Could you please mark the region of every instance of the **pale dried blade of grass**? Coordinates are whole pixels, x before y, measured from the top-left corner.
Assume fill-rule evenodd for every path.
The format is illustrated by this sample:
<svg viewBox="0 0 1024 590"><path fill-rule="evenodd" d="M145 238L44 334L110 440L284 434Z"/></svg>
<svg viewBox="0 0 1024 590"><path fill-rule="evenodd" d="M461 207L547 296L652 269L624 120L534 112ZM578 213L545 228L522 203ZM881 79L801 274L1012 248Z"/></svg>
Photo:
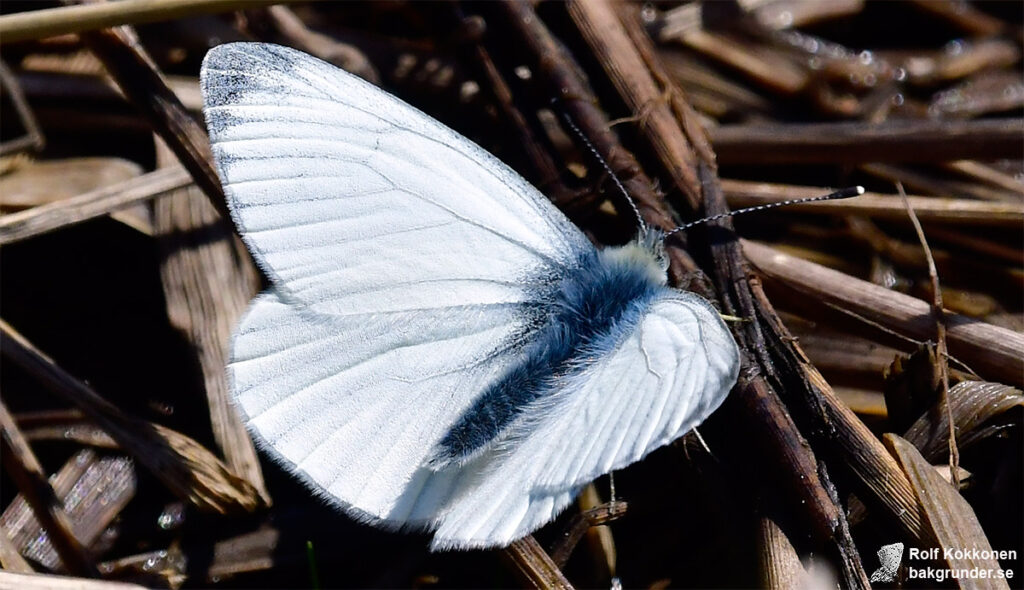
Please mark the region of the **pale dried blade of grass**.
<svg viewBox="0 0 1024 590"><path fill-rule="evenodd" d="M763 516L758 523L758 549L759 571L761 586L767 590L787 590L799 587L801 582L806 577L806 572L795 549L787 536L774 520Z"/></svg>
<svg viewBox="0 0 1024 590"><path fill-rule="evenodd" d="M128 583L42 574L30 574L5 571L0 571L0 590L147 590L144 586Z"/></svg>
<svg viewBox="0 0 1024 590"><path fill-rule="evenodd" d="M68 199L49 203L0 217L0 245L12 243L45 233L58 230L102 216L163 195L191 184L192 176L179 166L156 171Z"/></svg>
<svg viewBox="0 0 1024 590"><path fill-rule="evenodd" d="M100 563L99 565L104 574L113 578L135 581L152 587L176 590L188 581L190 572L188 566L192 565L178 543L174 542L166 549L159 549ZM215 584L220 579L208 580L207 584Z"/></svg>
<svg viewBox="0 0 1024 590"><path fill-rule="evenodd" d="M85 449L75 453L49 480L62 503L74 535L84 547L91 547L135 495L136 479L130 459L122 457L99 457L93 450ZM7 530L13 542L24 555L51 570L60 569L60 558L24 497L18 495L0 517L0 526Z"/></svg>
<svg viewBox="0 0 1024 590"><path fill-rule="evenodd" d="M909 479L914 489L926 523L936 541L936 546L943 548L992 552L992 548L971 506L921 455L915 446L897 435L889 433L884 436L884 441ZM987 570L993 578L966 578L959 581L961 588L994 589L1010 589L1006 580L994 577L995 572L1002 569L995 559L968 554L962 557L954 550L949 557L942 555L950 570L963 571L974 571Z"/></svg>
<svg viewBox="0 0 1024 590"><path fill-rule="evenodd" d="M16 573L33 573L34 571L30 564L22 557L12 541L5 527L0 526L0 569Z"/></svg>
<svg viewBox="0 0 1024 590"><path fill-rule="evenodd" d="M104 431L92 423L77 410L57 410L25 413L19 413L16 417L18 424L26 438L31 441L40 440L75 442L84 446L116 450L121 447Z"/></svg>
<svg viewBox="0 0 1024 590"><path fill-rule="evenodd" d="M63 200L135 178L143 174L142 166L128 160L108 157L74 157L49 160L30 160L12 165L0 172L0 206L6 213Z"/></svg>
<svg viewBox="0 0 1024 590"><path fill-rule="evenodd" d="M0 16L0 43L11 43L71 33L76 33L120 25L149 23L182 18L193 15L207 14L237 10L249 6L266 4L266 0L122 0L118 2L101 2L29 11Z"/></svg>
<svg viewBox="0 0 1024 590"><path fill-rule="evenodd" d="M64 568L75 575L99 577L99 573L89 554L74 533L71 521L58 495L50 484L42 467L31 448L21 433L5 404L0 400L0 448L4 468L12 478L46 533Z"/></svg>
<svg viewBox="0 0 1024 590"><path fill-rule="evenodd" d="M944 407L947 418L948 431L949 469L950 479L954 488L959 489L959 450L957 444L956 430L949 399L949 373L945 318L941 287L933 255L920 222L901 184L897 183L898 192L917 235L926 258L932 290L931 312L935 322L936 334L936 362L940 384L940 402Z"/></svg>

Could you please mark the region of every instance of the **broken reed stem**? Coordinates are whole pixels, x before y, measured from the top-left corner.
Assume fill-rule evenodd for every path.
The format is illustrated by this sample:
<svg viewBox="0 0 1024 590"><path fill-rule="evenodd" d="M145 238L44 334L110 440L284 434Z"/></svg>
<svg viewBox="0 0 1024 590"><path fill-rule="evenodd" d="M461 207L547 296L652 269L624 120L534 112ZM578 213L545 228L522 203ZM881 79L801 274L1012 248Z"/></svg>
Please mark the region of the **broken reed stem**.
<svg viewBox="0 0 1024 590"><path fill-rule="evenodd" d="M943 168L962 174L973 181L985 184L1007 192L1019 198L1024 188L1024 182L989 165L970 160L958 160L941 164Z"/></svg>
<svg viewBox="0 0 1024 590"><path fill-rule="evenodd" d="M25 573L30 574L34 572L33 568L21 555L8 534L4 527L0 527L0 569L12 572Z"/></svg>
<svg viewBox="0 0 1024 590"><path fill-rule="evenodd" d="M45 138L40 129L35 116L27 101L19 80L15 76L4 61L0 58L0 84L12 104L24 130L24 135L0 143L0 157L18 153L25 150L40 151L45 145Z"/></svg>
<svg viewBox="0 0 1024 590"><path fill-rule="evenodd" d="M793 124L748 124L726 125L710 129L711 141L721 163L726 164L748 163L760 165L784 163L927 162L968 159L991 160L1002 158L1020 159L1022 154L1021 138L1024 134L1024 119L983 119L968 121L888 121L880 124L856 122Z"/></svg>
<svg viewBox="0 0 1024 590"><path fill-rule="evenodd" d="M629 34L623 21L634 21L637 14L624 10L616 15L611 3L603 1L570 3L569 12L620 94L640 119L639 127L682 194L691 198L691 208L700 211L699 198L704 191L703 179L716 180L711 169L715 158L706 145L705 134L689 107L681 100L682 92L670 80L651 49L645 57L637 50L647 35L641 30ZM782 456L791 476L784 483L793 490L803 509L798 511L819 539L836 542L844 564L843 576L848 585L860 587L866 582L840 509L826 489L830 484L819 478L819 464L775 393L763 378L759 377L740 386L742 393L741 415L750 417L752 428L764 433L776 456ZM699 161L692 146L693 140L705 148ZM672 97L675 111L669 108L666 97ZM652 70L657 71L660 84L652 77ZM707 174L698 173L698 160Z"/></svg>
<svg viewBox="0 0 1024 590"><path fill-rule="evenodd" d="M936 330L936 359L941 387L940 403L944 406L948 423L948 439L950 480L954 489L959 490L960 485L959 472L959 451L957 445L956 428L953 418L949 395L949 378L946 330L942 292L934 259L920 222L901 184L897 182L897 188L922 247L927 262L932 291L931 311Z"/></svg>
<svg viewBox="0 0 1024 590"><path fill-rule="evenodd" d="M528 161L534 170L536 180L533 184L560 208L568 212L591 210L597 207L598 196L595 191L583 191L570 189L562 180L562 171L565 167L557 164L551 153L539 138L523 112L516 104L512 90L481 38L486 25L480 17L467 17L461 23L461 36L467 38L462 47L469 60L475 67L478 78L487 82L486 87L493 96L501 112L500 121L517 136L516 145L521 146Z"/></svg>
<svg viewBox="0 0 1024 590"><path fill-rule="evenodd" d="M502 551L503 555L514 564L515 569L523 583L528 587L561 590L570 590L574 588L555 563L531 534L514 542Z"/></svg>
<svg viewBox="0 0 1024 590"><path fill-rule="evenodd" d="M551 94L560 98L558 108L563 108L624 185L649 226L669 230L675 227L675 220L663 201L653 188L655 184L643 171L633 154L624 148L610 128L607 114L599 108L599 102L580 75L581 68L565 50L528 3L506 0L500 4L518 39L529 52L536 64L540 79L546 83ZM670 281L676 284L686 277L693 277L700 270L686 251L672 246L666 248L670 261ZM702 275L696 275L697 279L690 283L691 289L710 298L714 297ZM621 205L625 197L614 191L609 196Z"/></svg>
<svg viewBox="0 0 1024 590"><path fill-rule="evenodd" d="M740 345L755 359L767 382L779 391L792 388L789 399L796 403L813 406L819 403L800 363L804 357L791 337L785 332L781 321L756 282L752 281L741 244L733 231L731 219L726 218L708 225L711 230L721 232L722 238L712 242L716 283L724 293L725 302L733 308L730 312L753 320L735 332ZM817 477L821 482L814 491L821 505L837 516L826 522L831 528L831 539L839 553L843 582L847 587L868 589L870 585L859 554L850 534L845 512L840 508L834 486L820 458L808 447L805 452L814 458ZM699 169L706 206L706 214L714 216L728 211L717 177L708 166L701 164ZM805 477L803 473L795 472L798 477ZM794 411L782 406L787 413Z"/></svg>
<svg viewBox="0 0 1024 590"><path fill-rule="evenodd" d="M510 0L501 3L520 40L535 59L543 79L553 94L559 98L558 108L563 108L622 182L650 225L667 229L674 227L675 223L659 198L652 189L653 184L648 176L644 174L633 154L624 148L610 128L607 116L598 106L599 102L579 74L580 69L529 4ZM611 198L620 205L625 198L616 191L609 191Z"/></svg>
<svg viewBox="0 0 1024 590"><path fill-rule="evenodd" d="M64 509L63 504L48 481L47 476L35 455L20 431L4 403L0 400L0 428L3 464L33 511L39 523L45 530L64 567L72 574L94 578L99 577L99 572L86 551L74 534L71 521Z"/></svg>
<svg viewBox="0 0 1024 590"><path fill-rule="evenodd" d="M937 178L934 173L929 173L908 165L896 165L874 162L857 165L860 171L883 180L901 183L918 193L937 196L956 195L960 198L997 203L1005 203L1017 205L1021 204L1021 194L1024 190L1024 185L1016 190L1009 191L1001 187L993 187L985 183L970 179Z"/></svg>
<svg viewBox="0 0 1024 590"><path fill-rule="evenodd" d="M755 462L779 462L787 467L788 475L781 483L788 491L782 498L792 498L791 502L785 505L789 508L797 508L794 512L799 520L808 526L818 540L826 541L835 537L839 521L842 517L840 509L832 502L819 477L815 454L797 427L777 393L761 375L749 380L742 378L735 391L739 408L737 412L740 419L745 421L745 427L757 441ZM751 367L744 365L740 375L750 374Z"/></svg>
<svg viewBox="0 0 1024 590"><path fill-rule="evenodd" d="M244 483L245 492L255 491L261 496L254 504L269 503L255 449L235 410L229 403L224 368L226 363L228 332L255 289L257 278L244 252L224 226L210 230L226 241L226 249L211 253L211 248L198 248L194 258L209 264L191 263L183 257L171 257L162 274L169 299L177 295L186 302L174 319L189 327L188 333L198 351L216 437L232 467L223 474ZM83 34L83 39L103 63L130 102L139 108L176 157L191 173L198 187L204 192L220 219L212 212L201 219L207 224L225 223L230 217L218 176L213 167L208 137L204 129L188 112L166 84L161 73L139 43L134 31L126 26ZM212 275L231 279L225 291L216 293L202 269L214 267L219 271ZM183 229L193 230L200 217L194 216L182 222ZM190 215L187 207L176 209L186 217ZM202 311L211 311L211 317L202 317ZM198 301L208 302L190 309ZM163 220L173 224L172 215Z"/></svg>
<svg viewBox="0 0 1024 590"><path fill-rule="evenodd" d="M261 9L267 21L282 39L281 44L301 50L344 69L375 85L380 85L381 79L377 70L364 53L353 45L345 44L325 34L312 30L287 6L276 4ZM245 16L251 16L255 11L248 11Z"/></svg>
<svg viewBox="0 0 1024 590"><path fill-rule="evenodd" d="M117 2L102 2L29 11L0 16L0 43L6 44L72 33L77 33L121 25L159 22L198 15L232 11L257 5L266 5L266 0L121 0Z"/></svg>
<svg viewBox="0 0 1024 590"><path fill-rule="evenodd" d="M70 198L38 206L22 211L0 216L0 245L5 245L49 232L66 228L166 194L192 184L192 177L183 167L175 166L148 173L113 185L104 187Z"/></svg>

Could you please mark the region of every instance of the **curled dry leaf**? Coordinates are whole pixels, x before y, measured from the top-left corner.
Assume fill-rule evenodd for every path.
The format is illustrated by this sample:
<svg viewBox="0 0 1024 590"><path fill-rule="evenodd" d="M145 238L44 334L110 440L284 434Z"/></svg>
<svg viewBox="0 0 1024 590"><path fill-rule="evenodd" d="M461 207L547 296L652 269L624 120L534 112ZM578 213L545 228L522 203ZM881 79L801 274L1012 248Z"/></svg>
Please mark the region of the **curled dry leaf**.
<svg viewBox="0 0 1024 590"><path fill-rule="evenodd" d="M1013 407L1024 406L1024 391L998 383L978 381L964 381L951 387L949 397L949 405L958 436L958 447L964 449L1007 428L1005 421L999 419ZM906 432L905 438L921 450L921 454L930 461L940 460L947 447L948 419L944 408L936 404L914 422Z"/></svg>

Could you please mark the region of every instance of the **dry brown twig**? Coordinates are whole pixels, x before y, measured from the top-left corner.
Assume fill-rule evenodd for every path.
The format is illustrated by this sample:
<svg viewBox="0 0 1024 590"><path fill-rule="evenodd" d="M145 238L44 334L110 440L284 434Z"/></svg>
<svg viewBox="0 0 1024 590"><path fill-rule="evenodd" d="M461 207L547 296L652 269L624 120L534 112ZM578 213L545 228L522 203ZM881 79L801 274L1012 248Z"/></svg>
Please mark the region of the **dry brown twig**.
<svg viewBox="0 0 1024 590"><path fill-rule="evenodd" d="M128 26L80 34L83 41L101 61L126 98L145 116L155 130L167 143L183 166L192 174L194 180L225 220L230 218L217 174L213 167L208 138L204 129L187 111L167 85L155 64L139 43L136 35Z"/></svg>
<svg viewBox="0 0 1024 590"><path fill-rule="evenodd" d="M985 226L1015 228L1024 224L1024 204L984 202L962 199L907 196L908 200L920 221L932 224L956 224L962 226ZM863 215L884 220L908 220L905 205L893 195L869 192L855 199L791 205L790 211L820 215ZM826 194L828 189L820 188L724 179L721 184L730 205L734 207L746 207Z"/></svg>
<svg viewBox="0 0 1024 590"><path fill-rule="evenodd" d="M744 252L759 273L776 281L795 294L799 293L803 304L823 303L878 324L906 337L922 342L934 336L934 327L930 305L920 300L818 265L787 255L755 242L743 241ZM948 353L989 379L1020 386L1024 377L1024 335L970 318L946 312Z"/></svg>
<svg viewBox="0 0 1024 590"><path fill-rule="evenodd" d="M45 144L45 140L34 115L27 102L19 81L4 62L0 59L0 90L7 95L13 106L25 131L23 136L5 141L0 144L0 156L17 153L25 150L40 151Z"/></svg>
<svg viewBox="0 0 1024 590"><path fill-rule="evenodd" d="M528 535L522 539L515 541L510 546L503 550L503 554L513 565L521 580L527 587L569 590L574 588L548 554L532 536Z"/></svg>
<svg viewBox="0 0 1024 590"><path fill-rule="evenodd" d="M217 513L250 512L260 507L262 503L256 489L245 481L235 476L211 453L192 439L168 428L126 416L86 385L66 373L51 359L41 352L4 322L0 320L2 351L5 357L19 365L46 385L48 389L76 406L99 425L142 465L146 467L174 493L200 509Z"/></svg>
<svg viewBox="0 0 1024 590"><path fill-rule="evenodd" d="M1001 120L956 121L895 121L879 124L857 122L755 125L726 125L710 130L711 140L722 163L785 163L938 161L936 160L1019 158L1022 152L1020 138L1024 133L1024 119L1005 119Z"/></svg>

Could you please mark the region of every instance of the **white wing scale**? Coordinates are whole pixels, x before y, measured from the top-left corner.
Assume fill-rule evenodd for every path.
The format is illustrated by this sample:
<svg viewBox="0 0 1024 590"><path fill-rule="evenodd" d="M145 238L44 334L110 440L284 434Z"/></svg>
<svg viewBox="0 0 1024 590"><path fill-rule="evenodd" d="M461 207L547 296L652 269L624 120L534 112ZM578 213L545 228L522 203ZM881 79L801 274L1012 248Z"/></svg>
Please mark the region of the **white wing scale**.
<svg viewBox="0 0 1024 590"><path fill-rule="evenodd" d="M202 83L213 150L237 227L276 288L256 299L234 338L230 370L235 398L261 444L321 495L355 517L381 525L435 528L434 548L504 545L545 524L569 503L582 485L608 470L623 467L691 429L720 404L736 375L736 347L715 311L699 298L666 289L634 332L593 366L571 378L555 399L537 402L499 443L468 463L434 471L425 467L435 446L472 401L520 361L515 343L526 328L522 305L536 302L539 291L528 280L563 271L593 246L544 197L500 161L424 114L364 82L295 50L263 44L231 44L213 49L204 63Z"/></svg>

